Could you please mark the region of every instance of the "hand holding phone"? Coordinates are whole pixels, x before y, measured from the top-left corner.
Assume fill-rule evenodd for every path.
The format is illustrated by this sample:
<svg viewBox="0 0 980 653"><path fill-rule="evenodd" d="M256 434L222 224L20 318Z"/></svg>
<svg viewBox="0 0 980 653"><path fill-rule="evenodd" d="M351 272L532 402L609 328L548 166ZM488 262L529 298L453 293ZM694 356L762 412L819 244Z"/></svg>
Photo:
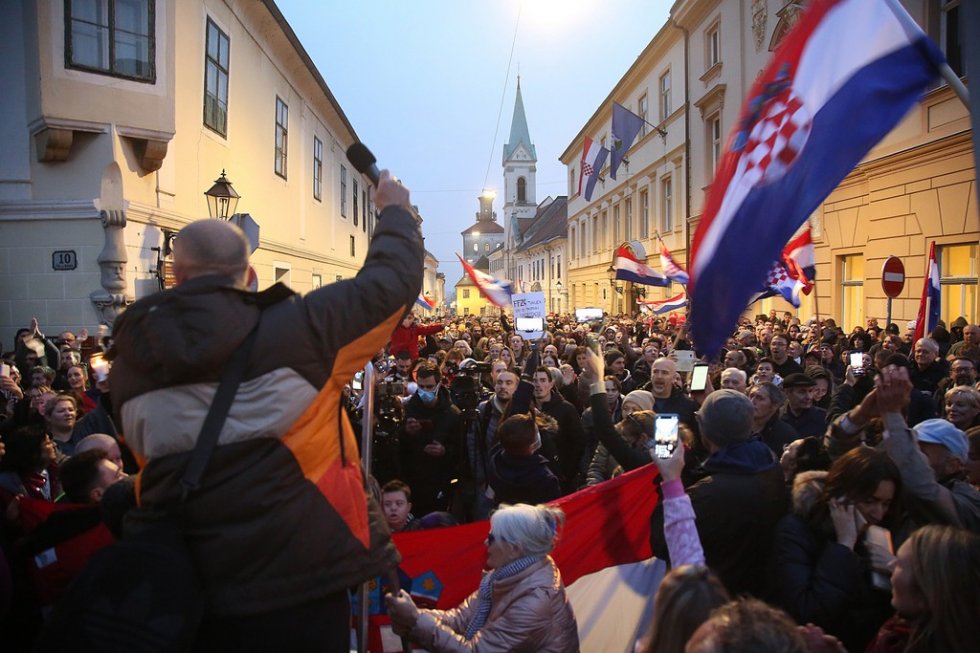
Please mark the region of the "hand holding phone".
<svg viewBox="0 0 980 653"><path fill-rule="evenodd" d="M677 414L673 414L661 413L656 416L655 423L655 430L653 444L653 453L656 458L663 459L667 459L671 457L677 446L679 427L679 418Z"/></svg>
<svg viewBox="0 0 980 653"><path fill-rule="evenodd" d="M863 375L865 372L864 367L863 352L853 352L849 354L849 362L853 372L856 375Z"/></svg>

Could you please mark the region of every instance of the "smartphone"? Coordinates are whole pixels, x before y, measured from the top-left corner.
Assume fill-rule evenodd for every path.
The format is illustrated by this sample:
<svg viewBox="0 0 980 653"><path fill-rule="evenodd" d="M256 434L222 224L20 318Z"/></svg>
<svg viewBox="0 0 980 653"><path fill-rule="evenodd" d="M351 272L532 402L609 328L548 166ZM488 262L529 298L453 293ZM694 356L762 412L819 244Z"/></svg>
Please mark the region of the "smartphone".
<svg viewBox="0 0 980 653"><path fill-rule="evenodd" d="M707 382L708 372L708 364L698 363L694 365L690 383L690 392L700 392L705 390Z"/></svg>
<svg viewBox="0 0 980 653"><path fill-rule="evenodd" d="M871 525L867 527L866 536L866 543L876 545L886 550L894 556L894 550L892 538L890 531L880 526ZM872 569L871 578L873 586L883 590L891 590L891 585L890 576Z"/></svg>
<svg viewBox="0 0 980 653"><path fill-rule="evenodd" d="M603 312L601 308L581 308L575 310L576 320L579 323L585 323L600 320L603 318Z"/></svg>
<svg viewBox="0 0 980 653"><path fill-rule="evenodd" d="M10 377L10 366L5 363L0 363L0 377Z"/></svg>
<svg viewBox="0 0 980 653"><path fill-rule="evenodd" d="M849 354L850 366L854 374L859 375L864 374L864 369L863 352L853 352Z"/></svg>
<svg viewBox="0 0 980 653"><path fill-rule="evenodd" d="M677 370L681 372L691 372L695 366L695 352L691 350L676 350L672 353L675 355L677 363Z"/></svg>
<svg viewBox="0 0 980 653"><path fill-rule="evenodd" d="M653 452L656 457L662 459L670 458L677 446L679 426L679 418L677 414L673 414L661 413L656 416L655 423L655 432Z"/></svg>
<svg viewBox="0 0 980 653"><path fill-rule="evenodd" d="M515 330L522 332L535 332L544 331L544 320L540 317L519 317L515 319Z"/></svg>

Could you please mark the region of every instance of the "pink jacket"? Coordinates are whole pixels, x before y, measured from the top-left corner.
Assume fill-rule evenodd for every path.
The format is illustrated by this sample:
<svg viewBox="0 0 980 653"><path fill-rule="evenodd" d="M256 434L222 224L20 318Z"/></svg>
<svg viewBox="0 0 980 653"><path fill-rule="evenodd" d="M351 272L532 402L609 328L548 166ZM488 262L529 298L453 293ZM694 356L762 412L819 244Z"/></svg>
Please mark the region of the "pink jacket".
<svg viewBox="0 0 980 653"><path fill-rule="evenodd" d="M478 591L469 596L459 607L448 611L422 610L411 633L411 639L433 653L457 653L464 652L487 653L521 652L536 653L577 653L579 649L577 626L572 609L567 600L559 571L550 557L544 559L521 572L494 584L492 609L485 625L471 640L465 640L463 636L478 604Z"/></svg>

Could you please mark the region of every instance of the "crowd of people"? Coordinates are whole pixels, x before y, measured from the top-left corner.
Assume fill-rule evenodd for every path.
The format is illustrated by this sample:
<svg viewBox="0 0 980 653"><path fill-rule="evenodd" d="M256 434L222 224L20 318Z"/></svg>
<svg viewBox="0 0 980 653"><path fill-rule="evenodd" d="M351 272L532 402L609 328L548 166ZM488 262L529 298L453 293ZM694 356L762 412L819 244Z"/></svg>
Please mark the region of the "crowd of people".
<svg viewBox="0 0 980 653"><path fill-rule="evenodd" d="M386 176L378 208L387 209L360 280L301 298L279 289L253 295L244 290L248 243L225 222L194 223L178 236L176 267L184 292L140 300L113 332L44 334L37 321L20 331L0 367L4 412L0 426L0 643L4 650L29 650L89 558L139 525L133 511L173 504L213 391L239 341L256 339L257 349L202 488L193 488L184 521L214 613L201 626L201 648L256 646L264 629L293 630L295 650L317 650L318 637L332 637L328 650L344 649L349 585L380 573L396 556L387 532L448 527L489 518L487 574L472 596L453 611L420 610L403 591L385 599L395 632L432 651L578 651L577 623L550 553L561 537L563 514L547 503L651 463L657 465L657 506L650 518L651 549L672 568L656 591L652 628L635 644L639 651L868 651L873 652L980 651L980 390L980 328L961 318L921 339L874 320L847 333L830 318L802 323L790 313L744 318L716 358L699 355L682 319L638 316L579 323L573 315L548 315L542 337L527 339L504 317L422 318L400 310L415 284L412 278L336 341L329 339L336 308L364 294L363 283L382 293L394 269L413 269L410 255L393 263L389 252L422 252L405 190ZM362 423L365 403L375 405L371 486L362 532L326 486L351 470L344 448L354 443L349 422ZM355 375L338 407L331 378L352 376L350 348L370 353L387 340L374 359L375 401L364 402L363 378ZM675 415L681 442L664 454L657 449L657 423ZM254 542L279 542L260 570L251 563ZM200 314L215 324L235 325L236 334L194 331ZM351 527L346 549L312 545ZM357 574L336 571L359 555ZM692 383L697 366L708 371L703 383Z"/></svg>

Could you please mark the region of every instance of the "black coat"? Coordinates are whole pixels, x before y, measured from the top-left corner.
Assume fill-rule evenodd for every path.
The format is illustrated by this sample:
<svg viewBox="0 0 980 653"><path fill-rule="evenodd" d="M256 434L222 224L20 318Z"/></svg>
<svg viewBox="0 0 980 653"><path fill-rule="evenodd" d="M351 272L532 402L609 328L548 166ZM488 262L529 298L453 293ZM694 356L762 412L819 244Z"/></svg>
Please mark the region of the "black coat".
<svg viewBox="0 0 980 653"><path fill-rule="evenodd" d="M498 447L491 455L488 468L488 484L494 491L494 505L524 503L534 505L551 501L561 497L561 489L559 481L549 467L549 460L538 454L523 456L512 456Z"/></svg>
<svg viewBox="0 0 980 653"><path fill-rule="evenodd" d="M549 449L553 446L558 465L558 475L564 490L570 492L576 489L575 485L579 472L580 461L585 447L585 436L581 418L574 405L563 398L561 394L553 390L549 401L541 405L542 412L554 418L558 425L558 431L554 435L552 443L545 443ZM546 434L542 433L543 439Z"/></svg>
<svg viewBox="0 0 980 653"><path fill-rule="evenodd" d="M771 452L761 441L752 440L723 448L710 456L703 467L709 475L688 488L696 518L696 525L704 551L707 565L714 571L732 596L744 593L762 597L765 586L765 577L775 526L788 510L789 500L781 468L773 461ZM669 561L663 526L663 507L660 501L653 513L651 527L651 543L654 555Z"/></svg>
<svg viewBox="0 0 980 653"><path fill-rule="evenodd" d="M772 554L772 599L801 624L811 622L840 639L849 651L864 651L868 643L891 613L889 592L874 589L870 582L870 570L861 555L836 542L831 524L818 530L795 513L787 516L777 525Z"/></svg>
<svg viewBox="0 0 980 653"><path fill-rule="evenodd" d="M435 404L430 406L421 401L417 394L412 396L406 404L405 419L412 418L423 422L423 430L411 435L403 427L399 434L399 451L403 479L413 490L413 508L416 514L423 515L436 510L445 510L448 505L449 486L454 474L462 436L460 429L460 412L452 403L448 389L440 385L438 398ZM441 456L432 456L424 452L425 446L436 441L445 447L445 454Z"/></svg>

